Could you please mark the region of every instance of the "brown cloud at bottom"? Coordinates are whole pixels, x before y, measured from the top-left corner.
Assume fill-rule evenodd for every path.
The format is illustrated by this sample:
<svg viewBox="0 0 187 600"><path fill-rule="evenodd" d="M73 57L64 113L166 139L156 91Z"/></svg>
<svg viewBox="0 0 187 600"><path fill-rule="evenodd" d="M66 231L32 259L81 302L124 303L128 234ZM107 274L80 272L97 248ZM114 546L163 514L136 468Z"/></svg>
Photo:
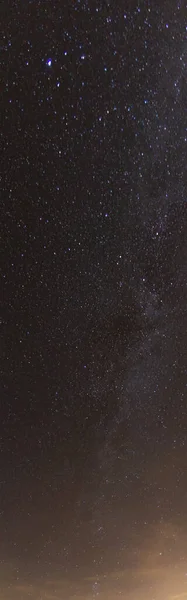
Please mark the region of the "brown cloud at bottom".
<svg viewBox="0 0 187 600"><path fill-rule="evenodd" d="M127 568L127 561L123 560L123 567L111 569L99 574L87 569L84 573L78 570L73 571L67 576L60 574L60 570L56 573L54 568L49 573L46 564L46 574L34 575L34 569L29 573L29 562L25 568L12 563L1 563L0 570L0 600L23 600L27 598L33 600L93 600L97 598L101 600L147 600L187 600L187 551L186 536L183 529L168 523L159 523L151 528L139 544L138 557L136 566Z"/></svg>
<svg viewBox="0 0 187 600"><path fill-rule="evenodd" d="M148 569L129 569L106 574L102 577L98 578L86 578L72 582L64 579L54 579L43 581L27 582L21 579L10 583L4 581L1 583L0 592L0 600L23 600L26 598L33 600L92 600L95 598L102 600L117 600L120 598L124 600L170 600L187 599L187 574L181 566L176 565L174 568L164 567Z"/></svg>

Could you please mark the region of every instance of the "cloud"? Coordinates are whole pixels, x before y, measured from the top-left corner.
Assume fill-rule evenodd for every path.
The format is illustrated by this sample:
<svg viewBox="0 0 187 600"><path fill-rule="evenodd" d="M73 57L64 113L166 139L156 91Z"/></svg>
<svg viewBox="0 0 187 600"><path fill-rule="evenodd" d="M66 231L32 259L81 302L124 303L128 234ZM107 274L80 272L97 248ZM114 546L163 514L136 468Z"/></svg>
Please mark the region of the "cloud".
<svg viewBox="0 0 187 600"><path fill-rule="evenodd" d="M186 541L184 531L170 522L164 524L160 522L149 531L149 533L141 542L136 566L127 569L124 558L124 568L107 570L104 574L92 573L76 573L72 573L72 577L61 576L52 571L50 577L39 577L38 572L34 574L34 570L28 575L24 571L24 567L6 563L0 570L0 600L42 600L81 600L92 600L94 592L99 591L99 600L124 600L168 600L187 600L187 578L185 560L186 553L185 548Z"/></svg>

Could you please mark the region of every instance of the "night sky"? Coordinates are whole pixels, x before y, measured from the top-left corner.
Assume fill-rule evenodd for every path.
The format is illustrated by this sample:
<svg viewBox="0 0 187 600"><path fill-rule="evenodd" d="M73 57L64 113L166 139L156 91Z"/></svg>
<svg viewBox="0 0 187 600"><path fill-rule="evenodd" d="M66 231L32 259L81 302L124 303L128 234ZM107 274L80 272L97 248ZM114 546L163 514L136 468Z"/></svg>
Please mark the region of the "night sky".
<svg viewBox="0 0 187 600"><path fill-rule="evenodd" d="M187 596L187 221L186 208L187 162L187 11L185 1L102 0L20 0L1 3L2 40L1 45L1 158L2 188L0 208L1 236L1 353L0 489L0 600L93 600L167 600Z"/></svg>

